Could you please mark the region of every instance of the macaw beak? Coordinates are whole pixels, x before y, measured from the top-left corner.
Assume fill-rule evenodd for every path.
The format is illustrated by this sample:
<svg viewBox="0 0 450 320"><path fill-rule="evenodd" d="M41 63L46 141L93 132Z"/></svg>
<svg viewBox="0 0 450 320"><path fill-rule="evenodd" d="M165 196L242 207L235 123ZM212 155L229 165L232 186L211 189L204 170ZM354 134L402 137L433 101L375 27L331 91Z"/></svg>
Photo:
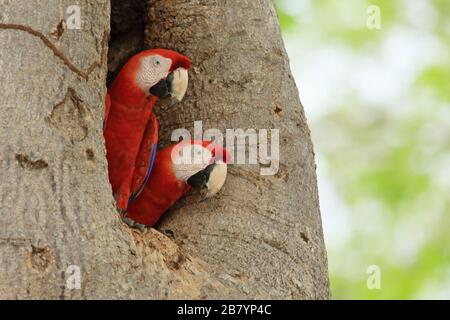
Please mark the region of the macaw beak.
<svg viewBox="0 0 450 320"><path fill-rule="evenodd" d="M225 162L221 161L217 161L213 169L210 174L207 184L206 183L207 192L204 198L204 200L213 196L219 192L223 186L225 182L227 174L227 165Z"/></svg>
<svg viewBox="0 0 450 320"><path fill-rule="evenodd" d="M188 84L188 70L185 69L180 67L173 72L174 78L173 76L172 87L172 94L171 92L172 97L173 97L179 101L182 101L187 90Z"/></svg>
<svg viewBox="0 0 450 320"><path fill-rule="evenodd" d="M169 74L166 78L161 80L153 86L149 90L151 94L160 98L173 97L181 102L187 90L188 82L188 71L181 67L175 70Z"/></svg>
<svg viewBox="0 0 450 320"><path fill-rule="evenodd" d="M219 192L223 186L225 182L227 174L227 164L220 160L219 160L209 165L204 169L198 172L187 180L188 185L192 187L197 188L206 189L206 194L202 200L205 200L213 196Z"/></svg>

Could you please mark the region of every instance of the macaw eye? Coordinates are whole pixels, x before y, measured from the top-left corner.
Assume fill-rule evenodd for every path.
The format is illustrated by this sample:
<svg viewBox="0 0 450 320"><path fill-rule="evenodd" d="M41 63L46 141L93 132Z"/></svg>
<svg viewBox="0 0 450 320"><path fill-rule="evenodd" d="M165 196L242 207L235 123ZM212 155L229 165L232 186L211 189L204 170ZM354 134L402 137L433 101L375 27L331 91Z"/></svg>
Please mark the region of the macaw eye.
<svg viewBox="0 0 450 320"><path fill-rule="evenodd" d="M159 60L155 60L155 65L160 65L161 64Z"/></svg>

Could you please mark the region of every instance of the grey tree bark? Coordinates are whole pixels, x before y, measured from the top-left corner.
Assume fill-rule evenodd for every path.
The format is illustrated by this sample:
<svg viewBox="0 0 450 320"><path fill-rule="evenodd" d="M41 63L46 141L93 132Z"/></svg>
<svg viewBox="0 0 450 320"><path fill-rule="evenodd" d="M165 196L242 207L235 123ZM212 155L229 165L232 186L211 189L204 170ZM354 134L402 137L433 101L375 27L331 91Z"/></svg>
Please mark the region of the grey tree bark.
<svg viewBox="0 0 450 320"><path fill-rule="evenodd" d="M162 104L158 111L166 143L170 129L202 119L205 125L221 128L280 128L281 166L275 177L261 177L254 166L234 166L225 187L218 197L200 204L182 201L161 225L144 235L123 225L115 209L108 180L101 124L106 90L108 38L110 30L110 1L79 0L82 22L80 30L67 30L65 20L66 8L73 4L71 0L21 1L0 1L0 75L2 98L0 111L0 298L88 299L93 298L328 298L328 281L318 202L313 151L305 119L289 69L271 1L150 1L145 45L153 47L158 45L179 50L192 58L194 65L186 103L170 110ZM140 47L143 39L136 32L131 40L125 37L110 46L109 71L114 72L120 64L119 51L125 56ZM80 288L76 286L77 269L80 273ZM126 49L126 41L131 41L133 50ZM137 23L131 29L138 30L143 24ZM171 229L170 238L163 233ZM127 19L138 19L130 14Z"/></svg>
<svg viewBox="0 0 450 320"><path fill-rule="evenodd" d="M308 128L284 47L275 10L271 0L206 0L202 1L164 0L149 0L149 14L145 42L148 47L165 47L179 51L192 58L194 66L186 99L182 105L169 108L163 105L156 111L162 127L162 140L168 142L171 130L181 127L192 128L195 120L203 120L203 128L219 128L224 134L227 128L280 129L280 168L275 176L261 176L257 165L232 165L225 187L219 196L208 202L194 202L189 198L170 213L158 228L163 231L170 230L176 242L183 250L206 261L210 271L229 286L246 296L258 298L329 298L327 264L320 216L313 148Z"/></svg>

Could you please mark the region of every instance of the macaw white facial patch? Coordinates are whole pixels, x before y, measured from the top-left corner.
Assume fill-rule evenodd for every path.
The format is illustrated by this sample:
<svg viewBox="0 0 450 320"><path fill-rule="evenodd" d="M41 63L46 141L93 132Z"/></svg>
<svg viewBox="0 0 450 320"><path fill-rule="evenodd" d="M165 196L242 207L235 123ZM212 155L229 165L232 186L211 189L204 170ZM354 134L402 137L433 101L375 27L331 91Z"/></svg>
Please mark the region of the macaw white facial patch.
<svg viewBox="0 0 450 320"><path fill-rule="evenodd" d="M198 144L185 144L181 143L172 150L172 159L173 167L175 175L178 179L182 181L186 181L192 176L204 169L211 163L213 157L211 151Z"/></svg>
<svg viewBox="0 0 450 320"><path fill-rule="evenodd" d="M156 84L161 80L166 78L168 76L172 62L172 60L168 58L163 57L159 55L151 55L141 59L141 66L136 78L136 83L144 92L148 92L150 88Z"/></svg>

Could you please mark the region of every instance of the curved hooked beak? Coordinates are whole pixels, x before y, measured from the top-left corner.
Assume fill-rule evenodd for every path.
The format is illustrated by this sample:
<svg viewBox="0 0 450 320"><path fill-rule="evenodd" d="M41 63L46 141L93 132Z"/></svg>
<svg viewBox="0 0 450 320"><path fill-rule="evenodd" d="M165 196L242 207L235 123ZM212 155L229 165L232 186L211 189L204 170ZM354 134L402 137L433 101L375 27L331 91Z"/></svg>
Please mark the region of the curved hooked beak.
<svg viewBox="0 0 450 320"><path fill-rule="evenodd" d="M208 181L206 185L207 189L207 193L204 198L204 200L208 198L213 196L219 192L223 186L225 182L227 174L227 164L222 161L217 161L211 173Z"/></svg>
<svg viewBox="0 0 450 320"><path fill-rule="evenodd" d="M186 181L191 187L198 188L206 188L206 194L202 200L202 201L213 196L219 192L223 186L225 182L227 174L227 164L220 160L219 160L207 166L206 168L192 176Z"/></svg>
<svg viewBox="0 0 450 320"><path fill-rule="evenodd" d="M155 96L162 98L165 98L171 96L181 102L187 90L188 82L188 72L185 68L180 67L169 74L166 78L161 80L156 84L149 89L150 93Z"/></svg>

